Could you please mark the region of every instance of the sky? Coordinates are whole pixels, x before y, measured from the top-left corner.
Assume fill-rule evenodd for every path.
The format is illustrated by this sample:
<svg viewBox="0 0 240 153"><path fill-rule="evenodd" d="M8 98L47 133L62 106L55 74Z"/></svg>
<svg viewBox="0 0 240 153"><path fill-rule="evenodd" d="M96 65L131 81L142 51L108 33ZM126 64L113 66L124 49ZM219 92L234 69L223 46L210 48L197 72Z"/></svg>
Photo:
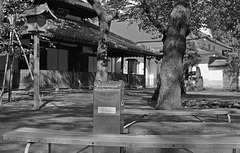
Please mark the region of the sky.
<svg viewBox="0 0 240 153"><path fill-rule="evenodd" d="M138 27L137 23L132 23L134 24L129 25L129 22L112 22L111 24L110 31L123 37L131 40L135 42L150 41L160 41L160 39L151 39L152 35L147 33L143 31L140 31ZM157 49L162 48L162 42L152 42L150 43L141 43L143 44L154 49Z"/></svg>

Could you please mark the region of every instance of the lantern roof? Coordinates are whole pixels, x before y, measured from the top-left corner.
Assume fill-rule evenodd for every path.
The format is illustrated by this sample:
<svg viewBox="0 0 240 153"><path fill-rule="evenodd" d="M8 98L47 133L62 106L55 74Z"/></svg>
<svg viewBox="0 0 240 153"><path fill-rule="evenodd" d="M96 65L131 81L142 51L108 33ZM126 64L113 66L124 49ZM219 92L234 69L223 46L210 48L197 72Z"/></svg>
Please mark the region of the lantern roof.
<svg viewBox="0 0 240 153"><path fill-rule="evenodd" d="M64 18L64 19L69 17L70 16L78 17L83 18L92 18L97 17L97 13L96 12L88 2L84 2L81 0L35 0L34 3L35 4L40 4L47 3L49 7L56 16L60 18Z"/></svg>
<svg viewBox="0 0 240 153"><path fill-rule="evenodd" d="M53 14L49 8L47 3L46 3L39 5L35 6L32 8L25 10L22 14L21 12L20 16L25 16L23 17L30 16L39 15L43 14L47 19L57 19L57 17Z"/></svg>

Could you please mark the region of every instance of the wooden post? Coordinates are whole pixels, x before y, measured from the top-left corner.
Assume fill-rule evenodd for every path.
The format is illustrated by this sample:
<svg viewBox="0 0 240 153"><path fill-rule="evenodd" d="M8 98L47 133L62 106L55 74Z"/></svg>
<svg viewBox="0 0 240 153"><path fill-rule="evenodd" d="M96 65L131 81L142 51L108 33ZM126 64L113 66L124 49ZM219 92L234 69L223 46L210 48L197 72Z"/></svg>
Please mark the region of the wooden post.
<svg viewBox="0 0 240 153"><path fill-rule="evenodd" d="M11 54L10 61L10 71L9 75L8 90L9 90L8 93L8 102L11 102L12 98L12 89L13 79L13 75L14 69L13 71L14 63L14 51L12 56Z"/></svg>
<svg viewBox="0 0 240 153"><path fill-rule="evenodd" d="M122 54L121 61L121 70L122 80L125 81L124 78L124 54Z"/></svg>
<svg viewBox="0 0 240 153"><path fill-rule="evenodd" d="M39 44L39 35L38 33L34 33L34 101L33 110L38 110L39 108L39 103L40 99L39 92L39 65L40 49Z"/></svg>
<svg viewBox="0 0 240 153"><path fill-rule="evenodd" d="M144 55L144 79L143 86L145 89L146 85L146 55Z"/></svg>

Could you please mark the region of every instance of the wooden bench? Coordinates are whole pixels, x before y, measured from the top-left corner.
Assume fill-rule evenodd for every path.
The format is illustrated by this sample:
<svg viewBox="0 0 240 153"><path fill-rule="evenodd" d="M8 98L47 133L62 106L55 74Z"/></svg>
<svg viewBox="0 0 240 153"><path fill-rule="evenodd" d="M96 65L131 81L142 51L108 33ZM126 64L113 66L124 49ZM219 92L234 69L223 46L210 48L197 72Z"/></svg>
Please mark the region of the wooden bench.
<svg viewBox="0 0 240 153"><path fill-rule="evenodd" d="M231 123L231 115L240 115L240 110L238 109L205 109L201 110L195 109L175 110L155 110L137 109L125 109L124 112L126 114L134 114L149 115L158 115L175 116L193 116L200 120L200 121L205 122L200 118L197 116L202 115L217 115L217 122L218 120L219 115L226 115L228 119L228 122Z"/></svg>
<svg viewBox="0 0 240 153"><path fill-rule="evenodd" d="M73 144L80 145L88 147L98 146L115 147L130 147L153 148L168 148L191 149L204 149L202 148L211 149L232 149L233 153L236 153L236 149L240 147L240 135L137 135L115 134L99 134L76 132L71 131L51 130L47 129L27 128L20 128L3 134L3 140L20 141L27 142L24 153L28 153L31 144L36 143L43 143L48 144L49 150L48 152L51 153L51 144Z"/></svg>

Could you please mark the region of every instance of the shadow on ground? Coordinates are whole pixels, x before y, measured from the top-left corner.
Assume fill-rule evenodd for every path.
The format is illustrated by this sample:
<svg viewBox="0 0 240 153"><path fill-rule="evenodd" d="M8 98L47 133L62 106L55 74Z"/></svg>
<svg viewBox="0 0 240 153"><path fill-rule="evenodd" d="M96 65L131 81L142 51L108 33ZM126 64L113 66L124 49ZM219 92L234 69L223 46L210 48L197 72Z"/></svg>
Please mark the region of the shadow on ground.
<svg viewBox="0 0 240 153"><path fill-rule="evenodd" d="M91 90L86 92L77 90L72 90L58 91L50 90L41 92L43 96L40 111L33 111L29 108L33 101L32 93L26 92L17 92L13 93L14 100L11 103L7 102L7 95L4 95L3 101L3 105L0 109L0 134L21 127L30 127L43 128L58 129L72 131L92 132L93 122L93 94ZM124 120L125 124L137 120L137 123L130 128L130 133L143 133L147 131L154 134L175 134L177 130L181 129L180 132L184 132L188 131L187 127L189 127L193 133L199 134L204 131L208 131L212 130L220 132L227 131L234 133L240 128L238 124L224 124L218 125L220 129L216 128L213 124L206 124L203 126L198 119L190 116L148 116L142 117L143 114L136 115L132 114L124 114ZM144 90L125 90L124 100L125 104L125 109L154 109L155 104L151 99L154 89L146 89ZM224 92L216 93L211 93L208 91L203 92L192 92L183 96L183 101L188 100L198 99L226 101L240 101L240 96L236 93L228 93ZM0 153L16 153L23 152L25 143L16 142L9 142L0 140ZM81 149L81 146L76 146L54 145L53 153L69 153L76 152ZM34 147L29 152L40 153L46 152L46 145L39 144L32 146ZM207 122L216 122L216 116L207 116L209 117L201 116ZM226 116L221 116L220 120L224 122L228 120ZM233 121L238 121L238 117L234 120L233 116ZM88 151L85 152L91 152L89 149ZM193 126L187 126L191 124Z"/></svg>

